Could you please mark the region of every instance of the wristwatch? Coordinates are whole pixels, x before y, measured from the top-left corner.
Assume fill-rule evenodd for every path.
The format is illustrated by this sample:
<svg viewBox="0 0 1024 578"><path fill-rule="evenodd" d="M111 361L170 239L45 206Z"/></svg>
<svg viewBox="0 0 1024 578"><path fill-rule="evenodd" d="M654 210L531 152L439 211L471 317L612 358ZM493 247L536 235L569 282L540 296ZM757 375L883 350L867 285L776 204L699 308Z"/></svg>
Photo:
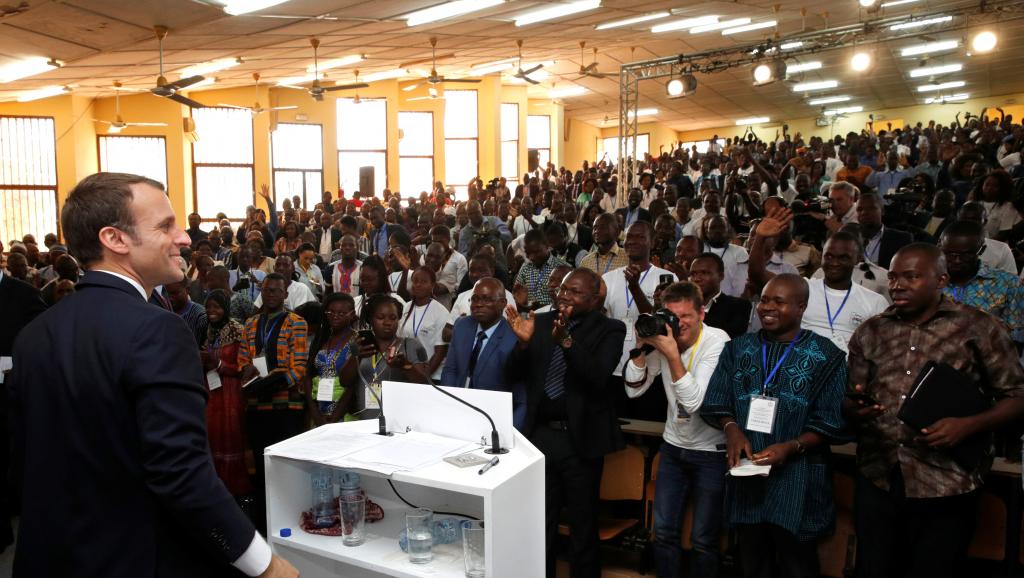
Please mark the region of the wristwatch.
<svg viewBox="0 0 1024 578"><path fill-rule="evenodd" d="M799 456L800 455L804 454L806 450L806 445L802 444L799 438L794 439L794 440L796 444L796 452Z"/></svg>

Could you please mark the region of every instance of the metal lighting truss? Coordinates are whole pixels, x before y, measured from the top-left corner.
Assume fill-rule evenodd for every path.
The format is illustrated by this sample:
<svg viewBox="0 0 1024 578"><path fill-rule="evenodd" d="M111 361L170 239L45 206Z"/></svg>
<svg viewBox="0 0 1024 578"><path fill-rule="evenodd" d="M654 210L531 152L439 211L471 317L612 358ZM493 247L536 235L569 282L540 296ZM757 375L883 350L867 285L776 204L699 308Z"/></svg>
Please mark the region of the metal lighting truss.
<svg viewBox="0 0 1024 578"><path fill-rule="evenodd" d="M961 31L991 23L1004 22L1024 18L1024 2L1018 0L982 1L977 4L924 14L893 16L842 26L765 40L747 45L712 50L691 54L682 54L623 64L620 69L618 196L625 203L631 182L630 176L637 174L636 143L638 129L639 81L667 78L686 73L701 73L708 74L782 57L791 58L852 46L866 46L942 32ZM953 20L909 29L890 30L891 25L924 20L940 16L952 16ZM778 47L785 43L802 42L800 47L782 52ZM628 168L626 161L628 150L632 153Z"/></svg>

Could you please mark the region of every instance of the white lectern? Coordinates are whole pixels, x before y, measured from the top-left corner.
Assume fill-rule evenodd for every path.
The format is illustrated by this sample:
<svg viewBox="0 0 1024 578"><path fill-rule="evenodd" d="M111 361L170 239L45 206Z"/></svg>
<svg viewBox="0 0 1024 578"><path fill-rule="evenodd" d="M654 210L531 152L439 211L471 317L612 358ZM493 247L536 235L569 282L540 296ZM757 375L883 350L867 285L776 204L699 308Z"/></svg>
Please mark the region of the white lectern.
<svg viewBox="0 0 1024 578"><path fill-rule="evenodd" d="M511 424L511 393L444 388L491 413L501 432L502 445L512 449L499 457L500 463L481 476L479 466L462 468L441 461L410 471L396 471L389 476L347 462L328 446L332 438L347 439L362 435L373 436L377 430L377 419L324 426L269 447L266 451L268 537L274 552L291 562L304 578L397 576L402 577L464 577L461 537L457 543L434 546L434 560L427 564L412 564L397 542L409 508L396 494L419 507L473 516L485 520L485 543L488 578L538 578L544 575L545 542L544 531L544 456L519 433L503 424ZM366 525L366 542L359 547L344 547L341 538L306 534L299 526L299 515L311 506L311 473L320 463L360 472L367 497L384 508L384 520ZM383 383L383 405L389 426L400 437L406 429L455 438L453 424L466 422L464 439L480 444L480 421L490 433L485 417L423 384ZM291 537L281 537L282 528L291 528ZM474 453L490 459L481 445Z"/></svg>

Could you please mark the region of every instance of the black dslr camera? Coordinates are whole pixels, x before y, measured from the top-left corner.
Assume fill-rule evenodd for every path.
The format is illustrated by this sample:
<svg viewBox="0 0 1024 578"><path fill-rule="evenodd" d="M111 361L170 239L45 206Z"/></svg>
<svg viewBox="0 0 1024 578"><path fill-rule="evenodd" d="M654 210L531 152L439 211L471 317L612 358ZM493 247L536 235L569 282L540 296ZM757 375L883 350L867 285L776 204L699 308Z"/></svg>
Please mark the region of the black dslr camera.
<svg viewBox="0 0 1024 578"><path fill-rule="evenodd" d="M679 332L679 321L677 316L669 310L665 308L661 308L651 314L645 313L639 315L635 323L635 331L638 338L646 338L661 335L667 335L665 325L671 326L673 336L678 336Z"/></svg>

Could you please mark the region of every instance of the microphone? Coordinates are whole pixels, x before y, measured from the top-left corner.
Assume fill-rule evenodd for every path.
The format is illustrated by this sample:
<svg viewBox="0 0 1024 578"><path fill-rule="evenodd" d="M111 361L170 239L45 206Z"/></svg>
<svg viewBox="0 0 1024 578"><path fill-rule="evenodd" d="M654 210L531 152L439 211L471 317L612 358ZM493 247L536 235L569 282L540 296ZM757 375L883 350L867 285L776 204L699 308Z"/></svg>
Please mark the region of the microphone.
<svg viewBox="0 0 1024 578"><path fill-rule="evenodd" d="M494 421L489 414L478 407L442 389L436 384L430 383L431 387L443 394L461 403L483 415L489 421L491 428L491 447L484 451L488 454L504 454L510 451L506 448L502 448L500 444L499 437Z"/></svg>
<svg viewBox="0 0 1024 578"><path fill-rule="evenodd" d="M380 410L378 417L378 430L377 435L386 436L390 436L394 434L387 431L386 420L384 413L382 398L376 394L370 382L367 381L361 370L357 364L357 372L361 381L366 389L374 398L377 402Z"/></svg>

